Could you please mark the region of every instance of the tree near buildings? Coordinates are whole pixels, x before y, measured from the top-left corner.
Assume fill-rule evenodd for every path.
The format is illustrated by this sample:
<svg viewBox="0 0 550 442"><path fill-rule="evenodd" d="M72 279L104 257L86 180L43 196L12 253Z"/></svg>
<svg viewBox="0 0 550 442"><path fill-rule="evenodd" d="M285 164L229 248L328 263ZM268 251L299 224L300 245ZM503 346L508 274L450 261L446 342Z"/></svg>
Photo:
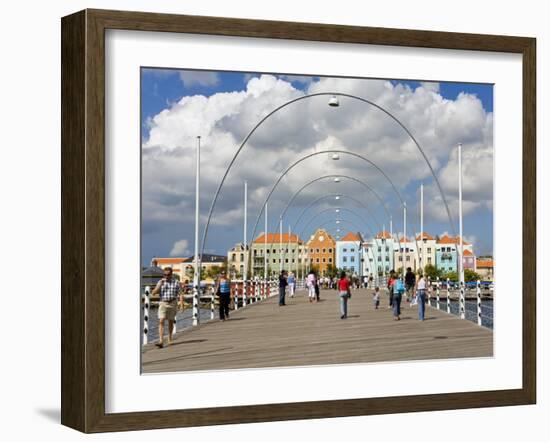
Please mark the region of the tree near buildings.
<svg viewBox="0 0 550 442"><path fill-rule="evenodd" d="M424 273L426 277L430 278L430 280L436 280L439 276L441 279L442 273L441 269L437 269L434 265L430 264L427 264L424 268Z"/></svg>
<svg viewBox="0 0 550 442"><path fill-rule="evenodd" d="M482 278L479 274L474 271L470 269L465 269L464 272L465 281L467 282L478 281L476 280L481 280Z"/></svg>

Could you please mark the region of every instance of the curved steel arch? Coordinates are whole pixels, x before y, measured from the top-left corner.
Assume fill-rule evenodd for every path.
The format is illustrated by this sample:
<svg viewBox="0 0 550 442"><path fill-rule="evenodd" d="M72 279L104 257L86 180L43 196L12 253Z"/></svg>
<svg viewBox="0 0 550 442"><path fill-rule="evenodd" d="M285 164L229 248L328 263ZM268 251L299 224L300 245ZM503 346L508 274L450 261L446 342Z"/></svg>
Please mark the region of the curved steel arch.
<svg viewBox="0 0 550 442"><path fill-rule="evenodd" d="M332 175L326 175L315 179L308 182L304 185L294 194L285 207L281 213L279 217L280 219L284 217L288 209L294 200L301 192L303 190L310 185L316 182L326 178L346 178L354 181L361 184L375 195L381 204L389 219L391 216L384 202L377 192L373 189L367 184L363 181L351 176L339 174L334 174Z"/></svg>
<svg viewBox="0 0 550 442"><path fill-rule="evenodd" d="M348 208L342 207L335 207L333 208L329 208L322 210L318 212L311 218L309 220L300 231L299 235L297 236L302 236L305 232L307 228L317 217L325 213L336 210L344 211L349 212L353 214L359 218L364 222L366 227L369 232L369 234L373 234L370 228L364 220L364 218L362 217L356 212Z"/></svg>
<svg viewBox="0 0 550 442"><path fill-rule="evenodd" d="M446 209L451 229L455 235L454 226L450 210L438 179L427 157L416 139L405 125L400 120L387 110L381 106L367 99L350 94L338 92L318 92L320 93L309 94L295 98L284 103L273 110L266 115L254 126L241 143L224 174L215 194L210 208L202 238L201 251L201 257L203 253L209 225L214 208L221 189L229 172L241 151L248 140L261 125L272 115L289 105L299 101L317 96L338 96L352 98L371 105L383 112L395 121L409 136L413 141L423 157L430 170L435 181Z"/></svg>
<svg viewBox="0 0 550 442"><path fill-rule="evenodd" d="M269 199L277 186L285 175L296 166L303 161L314 156L329 153L338 153L350 155L359 158L375 167L386 179L390 184L404 207L406 203L390 178L378 165L362 155L349 151L337 149L330 149L319 152L312 153L300 158L286 169L281 175L273 186L266 198L257 217L254 228L252 237L256 232L257 227L261 216Z"/></svg>
<svg viewBox="0 0 550 442"><path fill-rule="evenodd" d="M337 209L342 210L348 211L356 216L361 219L367 229L368 233L372 236L378 247L379 244L379 239L373 233L370 227L362 217L354 211L350 209L346 208L342 208L338 207L339 208L333 208L325 209L319 212L312 217L306 224L302 229L298 235L300 237L302 236L306 229L311 223L313 221L320 215L326 212Z"/></svg>
<svg viewBox="0 0 550 442"><path fill-rule="evenodd" d="M362 207L372 216L368 207L359 200L355 198L348 195L338 193L340 194L330 194L324 195L312 201L309 205L304 208L291 228L292 232L296 230L296 226L299 222L307 210L320 201L332 197L342 197L347 198L357 203ZM380 228L379 224L375 219L376 226L379 230Z"/></svg>
<svg viewBox="0 0 550 442"><path fill-rule="evenodd" d="M330 220L323 223L317 225L317 229L320 229L327 230L322 228L325 226L331 223L336 223L336 221L338 221L346 223L353 226L355 228L361 230L359 225L356 223L352 221L345 219L341 219L337 220Z"/></svg>

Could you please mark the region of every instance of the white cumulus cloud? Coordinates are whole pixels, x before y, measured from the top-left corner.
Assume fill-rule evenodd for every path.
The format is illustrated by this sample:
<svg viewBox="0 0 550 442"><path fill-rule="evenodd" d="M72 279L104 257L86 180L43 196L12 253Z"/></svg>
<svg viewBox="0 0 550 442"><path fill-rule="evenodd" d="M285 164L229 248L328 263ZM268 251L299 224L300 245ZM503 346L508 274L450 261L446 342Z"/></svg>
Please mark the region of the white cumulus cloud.
<svg viewBox="0 0 550 442"><path fill-rule="evenodd" d="M173 244L172 250L170 252L170 256L175 257L183 256L181 257L183 257L189 254L188 246L189 244L188 240L184 239L177 241Z"/></svg>

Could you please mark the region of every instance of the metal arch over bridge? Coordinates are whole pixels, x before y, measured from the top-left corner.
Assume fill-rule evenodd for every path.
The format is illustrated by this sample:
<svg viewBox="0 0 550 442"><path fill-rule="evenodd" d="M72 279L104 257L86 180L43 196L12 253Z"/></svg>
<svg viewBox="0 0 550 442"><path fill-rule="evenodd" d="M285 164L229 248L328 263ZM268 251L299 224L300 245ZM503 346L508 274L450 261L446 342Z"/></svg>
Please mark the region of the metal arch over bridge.
<svg viewBox="0 0 550 442"><path fill-rule="evenodd" d="M378 104L368 99L351 94L340 92L318 92L320 93L307 94L288 101L277 107L266 115L254 126L241 143L224 174L217 189L210 207L205 227L202 238L201 251L201 257L204 252L204 248L213 211L215 206L220 192L230 171L238 156L250 138L261 125L271 116L282 109L290 105L299 101L319 96L346 97L360 101L370 105L381 111L397 123L406 133L412 140L425 161L437 186L448 215L450 227L453 233L455 232L454 226L450 210L441 186L437 177L425 153L416 139L408 128L394 115L386 109ZM352 152L342 151L348 153ZM404 203L403 199L400 200Z"/></svg>

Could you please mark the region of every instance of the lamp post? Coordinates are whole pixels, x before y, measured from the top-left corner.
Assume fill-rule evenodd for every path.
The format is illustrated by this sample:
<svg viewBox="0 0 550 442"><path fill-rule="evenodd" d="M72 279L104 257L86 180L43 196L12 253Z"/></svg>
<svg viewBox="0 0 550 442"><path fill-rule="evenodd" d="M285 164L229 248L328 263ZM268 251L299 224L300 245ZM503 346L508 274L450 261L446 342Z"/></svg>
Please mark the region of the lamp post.
<svg viewBox="0 0 550 442"><path fill-rule="evenodd" d="M196 172L195 210L195 234L194 257L195 264L193 290L193 324L194 326L198 325L200 321L199 308L200 284L200 269L199 246L199 211L200 197L199 199L200 191L200 144L201 136L197 136Z"/></svg>
<svg viewBox="0 0 550 442"><path fill-rule="evenodd" d="M459 198L459 251L459 263L458 267L459 275L460 297L460 315L461 319L465 319L465 305L464 282L463 253L463 220L462 197L462 145L460 142L458 145L458 176Z"/></svg>
<svg viewBox="0 0 550 442"><path fill-rule="evenodd" d="M421 252L420 257L422 274L424 274L425 268L424 242L424 217L423 212L424 196L424 192L423 183L421 183L420 192L420 230Z"/></svg>
<svg viewBox="0 0 550 442"><path fill-rule="evenodd" d="M243 306L246 306L247 290L248 263L248 255L251 251L249 253L247 246L247 180L244 183L244 202L243 225L243 240L244 252L243 275Z"/></svg>
<svg viewBox="0 0 550 442"><path fill-rule="evenodd" d="M279 251L280 269L280 273L282 273L283 267L283 256L282 239L283 231L282 218L280 218L279 227L280 238L279 245Z"/></svg>
<svg viewBox="0 0 550 442"><path fill-rule="evenodd" d="M264 212L265 218L265 223L264 244L264 281L268 280L267 279L267 270L268 266L267 259L267 234L268 234L267 230L268 226L268 221L267 212L268 206L266 202L265 209L265 214Z"/></svg>

